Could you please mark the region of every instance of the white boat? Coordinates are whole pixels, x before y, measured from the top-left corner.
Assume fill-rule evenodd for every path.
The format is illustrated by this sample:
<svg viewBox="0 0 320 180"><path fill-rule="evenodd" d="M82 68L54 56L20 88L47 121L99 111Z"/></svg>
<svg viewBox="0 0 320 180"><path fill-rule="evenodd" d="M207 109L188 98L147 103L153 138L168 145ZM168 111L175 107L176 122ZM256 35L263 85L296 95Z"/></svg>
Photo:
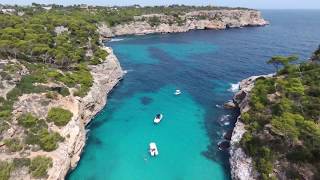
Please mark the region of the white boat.
<svg viewBox="0 0 320 180"><path fill-rule="evenodd" d="M176 90L174 94L176 95L180 95L181 93L181 91L180 90Z"/></svg>
<svg viewBox="0 0 320 180"><path fill-rule="evenodd" d="M149 144L149 151L151 156L157 156L159 154L157 148L156 143L152 142Z"/></svg>
<svg viewBox="0 0 320 180"><path fill-rule="evenodd" d="M154 119L154 123L158 124L159 122L160 124L161 119L162 121L163 115L161 114L157 114L155 118Z"/></svg>

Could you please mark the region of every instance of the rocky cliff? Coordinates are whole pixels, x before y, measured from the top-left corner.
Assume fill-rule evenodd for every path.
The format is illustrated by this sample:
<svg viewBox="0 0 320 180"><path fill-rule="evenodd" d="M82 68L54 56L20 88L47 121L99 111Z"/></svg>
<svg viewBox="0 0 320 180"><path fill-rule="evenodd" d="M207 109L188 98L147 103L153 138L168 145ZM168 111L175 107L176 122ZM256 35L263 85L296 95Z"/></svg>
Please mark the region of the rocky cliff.
<svg viewBox="0 0 320 180"><path fill-rule="evenodd" d="M241 114L248 111L250 108L249 104L250 96L250 92L254 86L256 79L264 77L265 78L273 76L273 74L269 74L271 75L253 76L248 78L241 81L239 86L239 90L234 96L233 100L236 104L240 110L240 115L237 119L230 142L231 146L230 151L230 159L231 175L232 179L237 180L253 180L258 178L258 174L255 170L253 164L252 158L246 155L243 149L241 148L240 143L242 137L246 131L245 125L241 120Z"/></svg>
<svg viewBox="0 0 320 180"><path fill-rule="evenodd" d="M90 90L86 96L82 98L71 94L67 96L58 95L54 98L48 98L45 93L37 93L25 94L19 97L18 101L14 103L13 110L14 117L9 130L3 135L6 137L19 137L23 135L24 129L17 125L16 120L20 115L27 113L31 113L40 118L45 119L50 108L55 107L61 107L72 112L73 116L72 118L65 126L61 127L56 126L52 123L48 123L48 129L51 131L57 132L62 136L64 140L60 142L58 148L49 152L30 146L33 148L25 149L22 153L16 152L6 153L2 143L0 151L0 160L5 160L9 161L15 158L29 158L31 159L39 155L49 157L52 159L52 166L48 171L47 179L51 180L64 179L69 170L75 167L80 159L80 156L86 141L86 132L85 127L90 121L106 104L106 96L119 81L123 76L123 72L117 58L113 53L112 49L107 47L103 47L109 54L101 64L88 66L94 81ZM10 179L34 179L30 174L27 168L19 168L10 173ZM27 74L25 69L21 69L19 73L13 74L17 79L21 78L21 73ZM52 83L42 85L49 86L54 86L59 85ZM1 89L13 89L9 86ZM5 61L1 61L1 63L9 63Z"/></svg>
<svg viewBox="0 0 320 180"><path fill-rule="evenodd" d="M59 149L57 149L57 155L54 160L53 168L48 172L49 176L48 180L49 179L64 179L64 178L69 170L75 168L80 158L81 153L85 145L86 137L86 132L85 127L98 112L105 106L106 102L106 98L108 94L117 83L121 80L123 76L123 72L117 58L113 53L112 48L105 48L109 54L106 60L101 64L94 66L90 67L92 75L94 79L94 83L89 92L84 98L79 98L72 100L76 102L77 112L73 119L74 121L69 123L68 126L65 127L64 132L69 134L70 137L67 142L59 146Z"/></svg>
<svg viewBox="0 0 320 180"><path fill-rule="evenodd" d="M184 14L177 17L168 15L160 14L155 14L139 16L134 18L134 21L126 24L122 24L110 27L104 24L100 24L99 30L100 34L105 38L124 35L138 35L156 33L167 33L186 32L191 30L202 29L217 29L236 28L248 26L261 26L269 24L267 21L263 19L260 12L256 10L238 9L230 9L228 10L221 10L199 11L195 11Z"/></svg>

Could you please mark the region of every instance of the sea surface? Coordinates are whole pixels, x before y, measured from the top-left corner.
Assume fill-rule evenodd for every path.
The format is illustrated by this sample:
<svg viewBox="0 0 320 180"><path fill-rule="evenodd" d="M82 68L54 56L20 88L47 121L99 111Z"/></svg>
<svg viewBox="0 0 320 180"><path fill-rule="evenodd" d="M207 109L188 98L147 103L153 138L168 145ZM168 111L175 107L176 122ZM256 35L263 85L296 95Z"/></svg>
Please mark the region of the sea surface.
<svg viewBox="0 0 320 180"><path fill-rule="evenodd" d="M232 98L233 92L237 87L237 82L252 75L266 74L274 71L273 67L265 63L273 55L297 55L303 60L307 59L320 43L320 11L292 10L264 10L262 15L272 24L265 27L254 27L237 29L196 31L186 33L159 35L136 36L120 37L106 44L113 48L122 66L127 72L125 77L109 96L107 105L92 121L88 127L88 139L78 167L68 175L67 179L74 180L185 180L217 180L230 179L230 168L228 162L229 155L227 151L218 149L217 144L223 140L223 134L233 128L237 112L221 108L224 102ZM148 153L149 142L156 142L160 155L152 158ZM160 124L156 125L152 122L156 113L162 113L164 117ZM177 97L173 94L176 89L180 89L183 93Z"/></svg>

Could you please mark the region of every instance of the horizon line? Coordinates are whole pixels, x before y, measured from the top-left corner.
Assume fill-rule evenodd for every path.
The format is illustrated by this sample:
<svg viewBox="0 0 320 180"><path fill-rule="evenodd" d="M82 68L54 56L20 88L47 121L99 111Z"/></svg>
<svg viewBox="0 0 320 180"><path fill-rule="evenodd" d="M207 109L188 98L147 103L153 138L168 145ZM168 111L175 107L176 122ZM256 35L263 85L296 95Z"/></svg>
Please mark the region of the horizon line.
<svg viewBox="0 0 320 180"><path fill-rule="evenodd" d="M150 7L173 6L175 5L180 6L186 6L205 7L209 7L207 6L216 7L235 8L245 8L249 9L266 10L320 10L320 8L316 7L318 8L310 7L312 8L270 8L254 7L250 7L234 6L230 6L214 5L210 4L204 5L205 4L201 5L183 4L166 4L158 5L160 4L150 5L133 4L123 5L108 5L90 4L83 3L77 4L63 4L47 3L49 4L41 3L34 3L37 4L44 6L56 5L65 7L70 6L86 5L89 6L108 7L128 7L135 6L146 7ZM0 3L1 6L32 6L33 3L25 4L16 4L18 3L11 4L5 3L7 4L2 4Z"/></svg>

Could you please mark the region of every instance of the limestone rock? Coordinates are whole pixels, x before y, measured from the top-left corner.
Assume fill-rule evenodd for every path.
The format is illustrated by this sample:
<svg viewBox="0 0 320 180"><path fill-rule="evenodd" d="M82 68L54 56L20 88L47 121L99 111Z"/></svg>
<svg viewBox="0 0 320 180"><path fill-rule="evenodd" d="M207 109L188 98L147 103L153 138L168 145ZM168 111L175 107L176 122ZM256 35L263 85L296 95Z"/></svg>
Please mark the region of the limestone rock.
<svg viewBox="0 0 320 180"><path fill-rule="evenodd" d="M64 141L59 143L59 146L55 151L47 152L37 149L37 147L32 147L28 150L24 151L25 155L23 157L31 158L42 155L52 158L53 166L48 171L48 175L47 179L52 180L64 179L69 170L77 165L86 140L86 132L85 127L90 121L105 105L107 100L106 96L119 81L123 76L123 72L118 61L111 48L104 47L103 49L109 53L105 61L98 65L89 66L94 82L90 90L84 98L76 97L71 94L65 97L58 95L53 99L48 99L44 93L34 94L24 94L14 103L13 110L13 120L10 129L4 134L9 137L13 136L22 138L23 133L23 129L16 125L17 124L16 120L22 113L31 113L40 118L46 118L47 114L51 107L61 107L70 110L73 114L72 119L63 127L58 127L53 124L55 123L48 123L48 127L49 131L54 131L59 133L64 139ZM0 160L11 160L17 157L22 157L22 155L18 153L12 153L10 154L3 152L0 147ZM18 179L33 179L28 172L23 171L19 172L14 172L11 178ZM34 84L37 85L43 85L51 87L61 86L58 84L50 83L48 84Z"/></svg>
<svg viewBox="0 0 320 180"><path fill-rule="evenodd" d="M243 149L241 148L240 143L241 140L246 131L244 123L240 120L241 114L237 119L232 135L230 143L231 144L230 153L230 159L231 175L232 179L239 180L253 180L258 178L258 173L255 171L253 163L252 158L246 155ZM254 76L250 77L241 81L240 84L240 90L234 96L233 100L239 108L241 113L247 112L250 108L249 104L250 92L254 86L255 81L260 78L272 77L275 74L268 74L270 75Z"/></svg>
<svg viewBox="0 0 320 180"><path fill-rule="evenodd" d="M73 117L74 121L68 123L64 128L61 134L64 134L65 138L68 134L69 138L66 139L67 143L63 144L64 145L60 144L58 149L54 151L57 156L55 156L53 166L49 172L49 179L64 179L64 178L69 170L75 168L77 164L80 159L80 156L85 145L86 137L86 132L85 127L98 112L103 109L105 105L107 100L106 96L119 81L123 76L123 72L117 58L113 53L112 49L107 47L103 47L109 54L104 62L98 65L90 66L91 71L94 81L93 85L87 95L83 98L76 97L78 98L73 99L77 108L77 114Z"/></svg>
<svg viewBox="0 0 320 180"><path fill-rule="evenodd" d="M67 27L63 26L57 26L56 28L55 26L54 32L58 35L59 35L64 32L68 32L69 31Z"/></svg>
<svg viewBox="0 0 320 180"><path fill-rule="evenodd" d="M172 16L161 14L157 14L138 16L134 17L135 21L125 24L121 24L111 27L106 26L108 25L102 24L99 27L99 32L104 38L108 38L116 36L127 35L136 35L158 33L168 33L185 32L196 29L216 29L237 28L247 26L261 26L266 25L269 23L263 19L260 12L255 10L232 10L221 10L199 11L195 11L187 13L179 18L186 20L184 24L169 23L173 18ZM156 26L152 26L145 20L155 16L160 18L160 24ZM198 17L206 17L206 19L201 19Z"/></svg>
<svg viewBox="0 0 320 180"><path fill-rule="evenodd" d="M225 103L224 104L224 108L229 109L233 109L237 107L235 103L233 101L229 101Z"/></svg>

